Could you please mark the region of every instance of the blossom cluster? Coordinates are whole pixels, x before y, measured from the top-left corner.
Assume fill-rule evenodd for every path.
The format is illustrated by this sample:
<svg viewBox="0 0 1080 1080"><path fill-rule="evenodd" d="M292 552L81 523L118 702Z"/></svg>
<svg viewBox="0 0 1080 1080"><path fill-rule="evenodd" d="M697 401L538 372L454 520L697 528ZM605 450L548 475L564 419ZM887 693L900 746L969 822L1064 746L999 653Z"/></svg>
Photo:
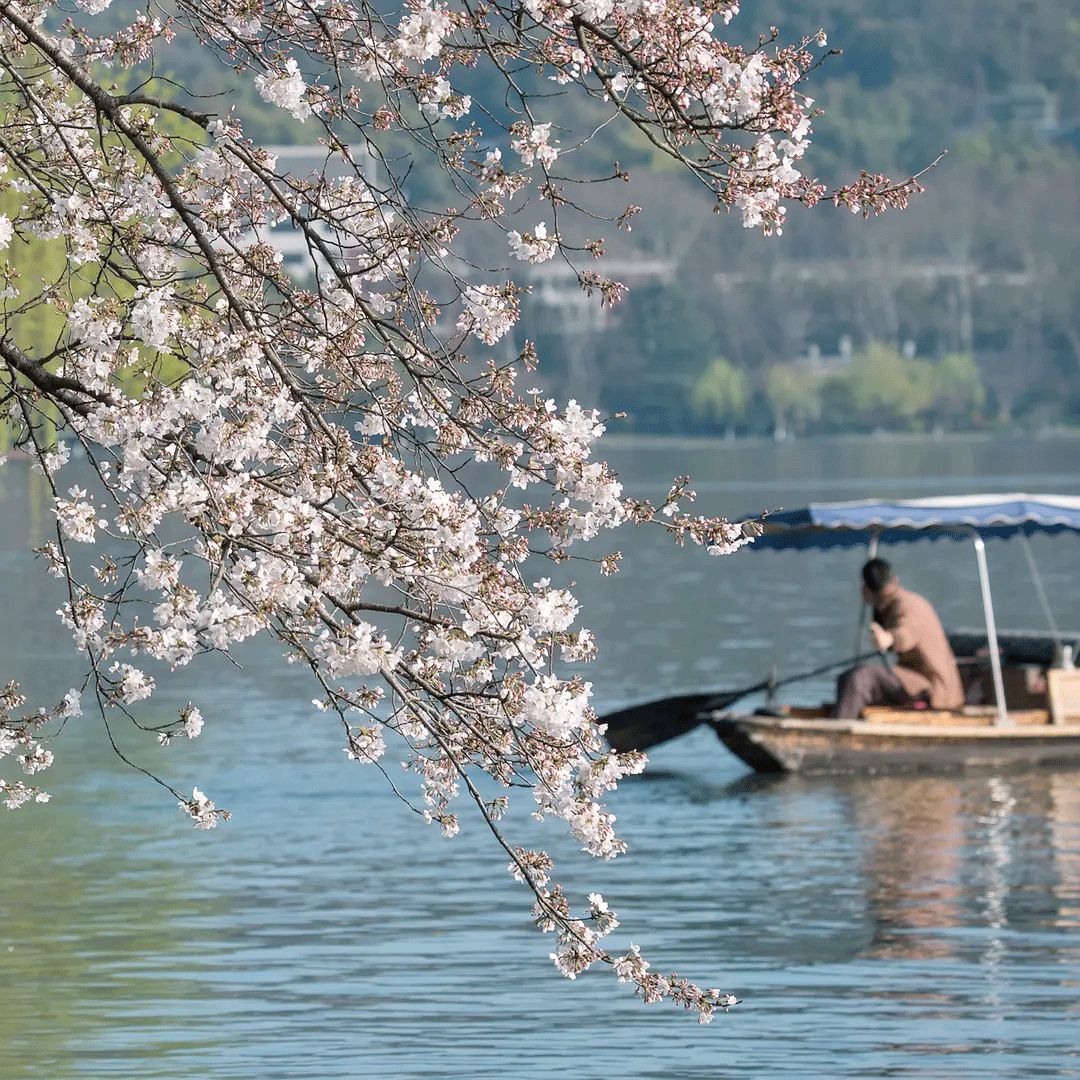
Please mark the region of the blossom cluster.
<svg viewBox="0 0 1080 1080"><path fill-rule="evenodd" d="M20 775L6 776L0 771L0 804L11 811L30 803L48 803L51 795L35 783L28 784L21 776L34 776L49 768L54 762L54 752L45 744L52 739L46 734L49 728L81 715L80 692L75 689L69 690L59 704L49 708L39 708L29 713L20 713L27 700L16 683L10 681L0 689L0 770L9 765L16 765Z"/></svg>

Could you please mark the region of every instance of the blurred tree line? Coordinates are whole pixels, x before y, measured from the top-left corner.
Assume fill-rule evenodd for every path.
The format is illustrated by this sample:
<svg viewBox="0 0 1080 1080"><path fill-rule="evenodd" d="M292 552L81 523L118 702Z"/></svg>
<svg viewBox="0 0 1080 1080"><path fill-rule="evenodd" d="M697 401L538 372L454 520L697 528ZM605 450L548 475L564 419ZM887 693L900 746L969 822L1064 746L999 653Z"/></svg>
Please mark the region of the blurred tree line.
<svg viewBox="0 0 1080 1080"><path fill-rule="evenodd" d="M908 212L865 222L843 213L790 214L784 237L768 239L710 215L708 194L690 186L652 146L621 124L595 131L598 106L582 103L578 124L598 175L610 174L614 161L632 173L623 201L647 207L629 234L608 228L608 273L630 284L630 299L612 312L585 301L572 275L549 263L537 268L515 341L503 339L508 352L534 338L543 361L536 380L550 392L626 414L625 427L644 431L758 433L1080 424L1080 172L1080 8L1050 0L912 0L901 6L878 0L755 0L728 29L753 34L775 23L786 41L826 28L835 50L806 87L823 109L805 165L830 186L848 180L862 166L906 177L949 150ZM314 134L283 111L261 103L253 86L200 50L174 51L160 74L216 112L236 104L249 136L265 144L307 143ZM410 185L417 203L457 200L428 162L401 155L398 181ZM381 169L393 174L396 148L384 146ZM517 75L547 85L542 72ZM617 214L622 206L602 205L596 212Z"/></svg>
<svg viewBox="0 0 1080 1080"><path fill-rule="evenodd" d="M690 406L698 423L730 431L767 426L778 435L828 433L845 431L966 429L983 424L987 389L971 354L951 352L934 361L908 356L886 344L874 342L838 364L784 363L769 365L755 383L747 372L721 357L711 361L691 387Z"/></svg>
<svg viewBox="0 0 1080 1080"><path fill-rule="evenodd" d="M760 0L736 22L780 26L786 38L825 27L842 56L830 56L808 89L823 109L806 166L828 184L840 183L864 165L896 176L913 174L948 149L908 212L866 222L843 215L791 213L783 238L768 240L702 214L703 200L625 146L618 159L636 170L630 198L651 209L635 223L632 246L608 247L631 286L630 301L583 333L578 320L561 335L557 313L539 308L529 329L554 367L551 385L597 401L641 430L763 433L1080 424L1080 181L1080 8L1047 0L957 0L890 5L872 0ZM850 342L850 365L839 362L843 342Z"/></svg>

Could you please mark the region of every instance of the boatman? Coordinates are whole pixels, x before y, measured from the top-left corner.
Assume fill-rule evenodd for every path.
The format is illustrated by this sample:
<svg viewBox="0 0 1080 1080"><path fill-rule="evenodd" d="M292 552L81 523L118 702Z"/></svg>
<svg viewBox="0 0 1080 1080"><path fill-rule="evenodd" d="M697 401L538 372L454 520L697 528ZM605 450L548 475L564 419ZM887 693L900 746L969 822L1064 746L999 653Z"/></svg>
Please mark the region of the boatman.
<svg viewBox="0 0 1080 1080"><path fill-rule="evenodd" d="M835 715L839 718L858 719L864 707L871 705L930 707L936 709L959 709L964 703L964 695L956 659L934 608L924 597L902 588L888 561L875 558L865 564L861 570L863 599L873 608L874 621L870 625L871 638L883 655L890 650L896 652L897 664L871 663L849 669L838 678Z"/></svg>

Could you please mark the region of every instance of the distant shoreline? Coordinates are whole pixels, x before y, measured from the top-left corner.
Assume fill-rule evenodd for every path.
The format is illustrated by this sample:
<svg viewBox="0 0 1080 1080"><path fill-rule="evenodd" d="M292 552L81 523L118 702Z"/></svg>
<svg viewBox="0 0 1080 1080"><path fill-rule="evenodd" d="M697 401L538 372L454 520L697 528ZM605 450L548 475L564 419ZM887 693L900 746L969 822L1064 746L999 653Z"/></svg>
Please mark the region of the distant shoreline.
<svg viewBox="0 0 1080 1080"><path fill-rule="evenodd" d="M859 443L951 443L1005 441L1047 442L1056 440L1067 441L1080 441L1080 427L1057 427L1034 431L1025 431L1020 429L962 432L908 432L842 433L793 436L781 439L760 435L750 435L734 437L710 434L630 432L618 430L609 425L602 441L602 445L625 446L635 443L648 443L657 447L711 444L720 447L742 447L760 445L779 447L793 445Z"/></svg>
<svg viewBox="0 0 1080 1080"><path fill-rule="evenodd" d="M961 432L911 432L841 433L792 436L780 439L762 435L728 436L713 434L636 432L621 430L609 424L600 444L617 450L645 444L658 449L712 446L718 449L760 446L775 447L839 444L919 444L923 443L948 444L999 442L1025 442L1080 441L1080 427L1053 427L1035 431L1019 429ZM0 453L0 459L12 462L33 460L35 455L20 447ZM82 447L73 441L73 456L81 456Z"/></svg>

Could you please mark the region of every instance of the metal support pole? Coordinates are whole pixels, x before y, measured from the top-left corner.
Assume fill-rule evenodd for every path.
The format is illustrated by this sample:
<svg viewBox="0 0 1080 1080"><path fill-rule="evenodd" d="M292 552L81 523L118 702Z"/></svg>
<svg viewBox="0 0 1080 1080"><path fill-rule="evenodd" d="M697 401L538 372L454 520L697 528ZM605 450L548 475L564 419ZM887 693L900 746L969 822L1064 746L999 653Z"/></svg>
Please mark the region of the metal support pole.
<svg viewBox="0 0 1080 1080"><path fill-rule="evenodd" d="M977 560L984 613L998 716L996 721L997 725L1007 725L1011 723L1007 712L1001 662L986 559L984 540L974 531L973 540Z"/></svg>

